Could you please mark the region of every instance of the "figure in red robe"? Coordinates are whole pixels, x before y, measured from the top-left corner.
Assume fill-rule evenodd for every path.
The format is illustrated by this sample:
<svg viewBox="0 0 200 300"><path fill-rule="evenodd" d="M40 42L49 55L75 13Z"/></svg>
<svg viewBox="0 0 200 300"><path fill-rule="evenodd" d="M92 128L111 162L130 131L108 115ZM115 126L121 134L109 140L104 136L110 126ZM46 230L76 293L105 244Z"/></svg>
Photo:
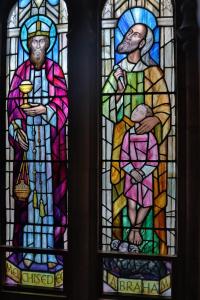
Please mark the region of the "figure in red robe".
<svg viewBox="0 0 200 300"><path fill-rule="evenodd" d="M15 220L13 240L13 245L18 246L48 249L64 248L64 234L66 229L67 223L66 192L67 194L67 161L66 138L66 124L68 116L68 107L67 88L65 78L61 67L56 63L45 56L50 43L50 39L47 32L43 31L41 22L37 22L37 30L28 36L29 59L19 66L14 75L9 92L8 103L9 141L14 150L13 183L13 190L19 182L20 174L24 161L24 157L27 162L27 174L30 191L28 198L25 202L18 198L15 192L13 191L15 201ZM53 255L41 254L24 253L14 256L15 263L22 261L25 267L37 266L46 264L49 269L55 269L59 262L57 257ZM23 94L20 90L20 85L27 84L27 80L34 86L28 97L29 107L23 108L24 101Z"/></svg>

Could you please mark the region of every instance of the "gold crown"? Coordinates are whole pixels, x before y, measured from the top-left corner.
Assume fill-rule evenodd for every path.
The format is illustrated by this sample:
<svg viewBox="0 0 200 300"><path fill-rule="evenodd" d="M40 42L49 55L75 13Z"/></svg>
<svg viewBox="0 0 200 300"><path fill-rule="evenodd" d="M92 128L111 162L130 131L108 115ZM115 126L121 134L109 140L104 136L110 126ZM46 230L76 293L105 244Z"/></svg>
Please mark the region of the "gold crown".
<svg viewBox="0 0 200 300"><path fill-rule="evenodd" d="M37 21L36 26L36 32L33 32L28 34L28 38L30 38L36 36L49 36L49 32L45 31L42 31L41 28L41 21Z"/></svg>

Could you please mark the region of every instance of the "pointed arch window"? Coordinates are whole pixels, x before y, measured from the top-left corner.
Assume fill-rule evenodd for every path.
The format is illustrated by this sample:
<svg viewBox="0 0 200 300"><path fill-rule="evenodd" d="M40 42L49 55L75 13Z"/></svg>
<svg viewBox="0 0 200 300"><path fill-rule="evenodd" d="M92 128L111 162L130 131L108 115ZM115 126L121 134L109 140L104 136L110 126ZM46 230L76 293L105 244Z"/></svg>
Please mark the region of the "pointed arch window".
<svg viewBox="0 0 200 300"><path fill-rule="evenodd" d="M11 287L20 285L25 286L56 289L63 290L63 269L65 252L68 248L67 225L67 177L68 133L68 107L67 84L68 80L67 49L68 16L66 3L62 0L20 0L13 6L7 21L6 76L6 206L6 229L5 242L9 249L6 253L6 265L5 284ZM56 250L61 249L61 254Z"/></svg>
<svg viewBox="0 0 200 300"><path fill-rule="evenodd" d="M102 14L102 157L102 216L101 227L102 237L100 246L103 251L103 294L136 294L143 295L172 296L171 286L172 266L171 258L177 254L176 245L176 211L177 207L176 186L176 109L174 45L174 13L172 1L122 1L108 0L104 6Z"/></svg>
<svg viewBox="0 0 200 300"><path fill-rule="evenodd" d="M199 158L198 133L199 126L196 63L196 37L191 30L195 27L195 16L194 1L175 1L137 0L84 1L80 0L8 0L0 2L1 71L0 132L0 183L0 228L0 292L2 299L29 300L48 297L74 299L130 299L147 298L198 299L198 263L199 251L197 245L198 202L198 162ZM39 130L38 117L27 136L18 134L21 126L26 134L28 108L20 107L27 102L37 111L36 100L47 100L46 84L59 94L48 110L48 116L42 116L42 121L50 123L50 131L45 129L45 139ZM51 180L43 179L49 171L41 172L47 165L54 168L53 176L56 188L61 184L66 206L60 203L58 189L47 205L45 198L46 192L40 191L41 182L48 182L48 194L51 194ZM138 112L157 118L158 124L147 133L137 133L139 126L130 118L139 104L142 109ZM47 48L46 59L53 62L47 71L44 63L41 70L37 58L35 64L26 65L30 57L30 48L41 48L44 43ZM64 149L68 156L61 160L63 166L70 165L67 171L70 199L68 204L65 171L58 174L60 151L48 152L46 146L49 140ZM135 56L124 50L129 45L129 39L125 39L126 35L140 37L141 32L129 31L138 24L144 35L137 47L139 59L132 62ZM66 125L66 142L60 140L60 123L54 128L55 121L54 109ZM69 81L70 121L66 120L64 94ZM15 88L16 80L22 81L23 67L26 72L26 83L21 85L24 93ZM139 213L140 207L147 208L141 211L142 221L134 223L131 214ZM128 191L128 174L138 163ZM181 145L178 152L179 177L176 173L177 145ZM54 155L54 159L43 161L44 155ZM51 217L46 209L55 204ZM19 142L20 138L24 147L28 147L27 151L22 151ZM134 141L130 138L139 136L145 140ZM139 203L135 207L133 197L134 192ZM30 216L37 219L37 223L28 220ZM51 224L39 223L46 218ZM52 228L56 230L52 244ZM61 112L59 105L62 97L63 103ZM100 218L97 217L97 204L100 212ZM184 48L179 40L180 35L183 39ZM24 90L28 86L32 86L32 91ZM41 40L36 33L43 32ZM139 163L145 164L140 172ZM24 160L23 152L30 158ZM61 69L63 76L56 76ZM68 149L68 125L70 145ZM62 224L56 221L62 216ZM32 204L33 215L29 213ZM50 241L50 247L43 246ZM39 81L43 92L39 91ZM67 8L69 12L69 31ZM55 76L56 84L51 80ZM121 85L121 91L115 90ZM49 31L53 34L48 38ZM132 69L126 69L135 64ZM19 154L18 160L14 154ZM143 159L148 153L148 159ZM36 94L44 93L41 97ZM58 139L51 138L59 135ZM56 226L51 223L52 218ZM177 210L178 199L180 204Z"/></svg>

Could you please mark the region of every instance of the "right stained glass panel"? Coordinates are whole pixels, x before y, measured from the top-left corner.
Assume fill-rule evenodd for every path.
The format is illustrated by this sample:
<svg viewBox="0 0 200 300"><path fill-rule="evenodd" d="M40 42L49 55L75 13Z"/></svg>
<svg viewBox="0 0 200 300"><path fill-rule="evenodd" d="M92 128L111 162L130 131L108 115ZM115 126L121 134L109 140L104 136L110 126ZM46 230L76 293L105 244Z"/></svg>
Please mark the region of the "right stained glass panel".
<svg viewBox="0 0 200 300"><path fill-rule="evenodd" d="M108 292L131 293L131 289L122 291L112 285L108 278L115 278L118 282L122 279L141 279L156 280L159 287L163 279L167 283L164 289L158 288L153 295L171 296L171 267L170 257L176 255L176 146L175 71L174 48L174 23L173 6L171 1L148 0L138 1L108 0L103 8L102 19L102 210L101 208L102 218L101 226L102 230L101 249L106 253L113 251L133 254L133 260L103 257L104 279L104 293ZM163 261L145 260L145 255L156 255L163 256ZM149 294L140 287L132 294ZM142 254L143 260L134 259L134 254ZM129 266L137 264L133 272Z"/></svg>

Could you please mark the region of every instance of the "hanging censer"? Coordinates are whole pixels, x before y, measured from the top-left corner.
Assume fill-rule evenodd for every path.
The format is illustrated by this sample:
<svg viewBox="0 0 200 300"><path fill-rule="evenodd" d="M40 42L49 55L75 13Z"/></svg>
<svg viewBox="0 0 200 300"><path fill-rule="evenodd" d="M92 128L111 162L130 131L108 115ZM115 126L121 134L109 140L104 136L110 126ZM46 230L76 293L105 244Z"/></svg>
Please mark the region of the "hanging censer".
<svg viewBox="0 0 200 300"><path fill-rule="evenodd" d="M23 201L27 201L28 198L30 194L29 174L28 173L28 166L27 159L25 151L24 153L23 160L21 164L19 173L16 184L14 188L14 194L18 200ZM23 100L24 98L23 104L19 107L22 108L26 108L31 106L28 103L28 93L32 92L33 87L32 83L29 81L24 81L20 84L19 88L20 90L23 94ZM20 129L18 125L14 122L14 125L13 125L18 132L22 139L24 139L23 135L20 133Z"/></svg>
<svg viewBox="0 0 200 300"><path fill-rule="evenodd" d="M21 164L19 173L16 184L14 189L14 193L17 199L21 201L27 201L28 198L30 194L29 176L28 173L28 165L26 159L26 155L24 152L24 155L23 160Z"/></svg>

